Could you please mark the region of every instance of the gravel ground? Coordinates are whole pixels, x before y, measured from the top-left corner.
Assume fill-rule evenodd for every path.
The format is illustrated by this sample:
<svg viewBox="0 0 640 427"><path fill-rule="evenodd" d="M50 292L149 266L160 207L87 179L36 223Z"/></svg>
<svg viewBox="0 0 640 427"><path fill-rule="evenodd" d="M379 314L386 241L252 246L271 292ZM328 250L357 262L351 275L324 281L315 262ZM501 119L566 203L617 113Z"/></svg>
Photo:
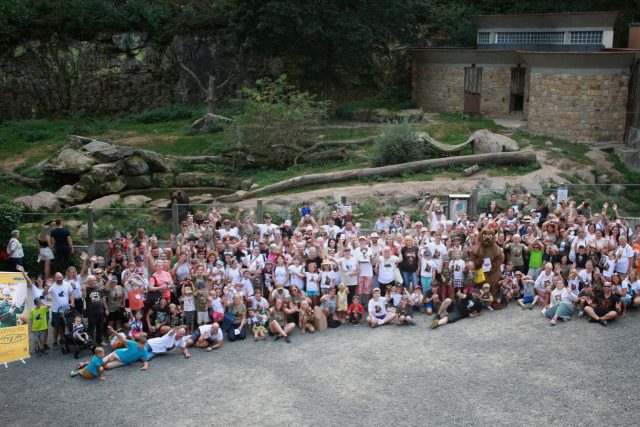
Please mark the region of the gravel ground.
<svg viewBox="0 0 640 427"><path fill-rule="evenodd" d="M635 310L626 318L613 322L606 328L579 318L552 328L537 310L523 311L514 305L500 312L483 312L482 316L431 330L429 318L420 314L417 327L386 326L373 330L363 325L356 327L348 325L316 335L294 333L291 344L279 341L229 343L211 354L195 349L189 361L176 351L153 360L147 373L138 370L139 365L112 370L104 383L67 376L75 363L72 356L57 353L0 369L0 410L4 426L34 426L50 424L70 426L100 425L149 425L171 422L177 425L327 425L572 425L632 425L638 421L637 384L640 362L637 353L640 336L640 316Z"/></svg>

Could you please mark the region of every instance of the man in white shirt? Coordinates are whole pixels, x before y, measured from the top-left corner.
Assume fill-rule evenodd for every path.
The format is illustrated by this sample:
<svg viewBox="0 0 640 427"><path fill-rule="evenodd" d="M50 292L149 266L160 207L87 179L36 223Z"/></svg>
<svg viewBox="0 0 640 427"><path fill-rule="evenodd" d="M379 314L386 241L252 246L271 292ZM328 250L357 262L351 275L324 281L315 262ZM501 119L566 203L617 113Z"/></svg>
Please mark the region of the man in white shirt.
<svg viewBox="0 0 640 427"><path fill-rule="evenodd" d="M376 287L373 291L373 297L369 300L368 307L368 313L367 321L372 328L389 323L395 318L396 314L392 312L387 312L386 307L386 299L380 297L380 289Z"/></svg>
<svg viewBox="0 0 640 427"><path fill-rule="evenodd" d="M179 327L179 328L171 330L161 337L154 338L147 340L146 347L149 361L150 360L160 354L164 354L172 349L176 346L182 348L182 352L185 358L189 358L190 354L187 348L187 343L185 337L186 331L184 327Z"/></svg>
<svg viewBox="0 0 640 427"><path fill-rule="evenodd" d="M206 352L223 347L223 333L218 323L214 322L213 324L199 326L199 328L195 329L192 335L186 339L186 343L187 347L194 346L200 348L204 348Z"/></svg>
<svg viewBox="0 0 640 427"><path fill-rule="evenodd" d="M58 271L54 276L54 283L46 286L44 290L43 295L51 294L52 302L50 310L52 316L51 325L54 330L53 336L54 340L54 348L58 348L58 339L61 333L64 338L64 325L61 318L66 310L74 307L74 292L72 287L69 283L64 281L63 275Z"/></svg>
<svg viewBox="0 0 640 427"><path fill-rule="evenodd" d="M629 267L633 265L633 261L634 253L633 249L627 243L627 238L623 236L619 236L619 245L615 252L616 259L617 259L615 266L615 272L619 273L624 276L628 273Z"/></svg>
<svg viewBox="0 0 640 427"><path fill-rule="evenodd" d="M260 239L263 239L265 235L267 235L267 239L272 242L275 238L275 234L280 232L278 226L272 223L272 216L269 214L264 214L264 224L257 224L260 234Z"/></svg>

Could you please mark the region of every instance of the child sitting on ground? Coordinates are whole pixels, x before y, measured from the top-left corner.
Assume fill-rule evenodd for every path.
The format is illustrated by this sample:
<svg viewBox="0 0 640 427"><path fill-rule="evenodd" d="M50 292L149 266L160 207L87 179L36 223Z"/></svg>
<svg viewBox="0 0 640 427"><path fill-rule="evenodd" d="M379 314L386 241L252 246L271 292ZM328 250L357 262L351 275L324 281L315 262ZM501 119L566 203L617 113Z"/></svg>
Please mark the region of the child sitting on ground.
<svg viewBox="0 0 640 427"><path fill-rule="evenodd" d="M416 286L414 289L413 293L411 295L411 299L413 302L413 310L416 311L420 312L424 312L424 307L422 304L423 299L424 299L421 286Z"/></svg>
<svg viewBox="0 0 640 427"><path fill-rule="evenodd" d="M364 308L359 298L354 298L348 308L348 319L351 324L355 326L359 325L364 312Z"/></svg>
<svg viewBox="0 0 640 427"><path fill-rule="evenodd" d="M76 316L72 325L72 330L73 338L85 344L89 339L89 335L85 330L84 325L80 316Z"/></svg>
<svg viewBox="0 0 640 427"><path fill-rule="evenodd" d="M397 312L396 313L397 325L414 325L416 324L413 318L413 305L408 294L405 294L400 300L396 308Z"/></svg>
<svg viewBox="0 0 640 427"><path fill-rule="evenodd" d="M310 306L308 300L303 300L300 305L299 314L299 325L302 334L305 334L307 331L312 333L316 331L313 324L314 318L314 310Z"/></svg>
<svg viewBox="0 0 640 427"><path fill-rule="evenodd" d="M485 283L483 286L482 291L482 301L484 308L485 308L492 311L494 310L492 306L494 299L490 291L490 287L489 283Z"/></svg>
<svg viewBox="0 0 640 427"><path fill-rule="evenodd" d="M258 313L255 309L250 309L248 312L248 323L253 333L255 342L256 341L265 339L266 327L265 329L266 319L266 315Z"/></svg>
<svg viewBox="0 0 640 427"><path fill-rule="evenodd" d="M538 295L535 294L534 280L529 276L525 276L523 279L522 298L518 299L518 303L523 309L528 308L532 310L538 300Z"/></svg>
<svg viewBox="0 0 640 427"><path fill-rule="evenodd" d="M105 380L103 364L103 360L105 353L103 347L96 347L94 351L94 355L90 362L81 362L76 366L76 370L71 370L71 378L79 375L87 379L93 379L98 377L100 381Z"/></svg>

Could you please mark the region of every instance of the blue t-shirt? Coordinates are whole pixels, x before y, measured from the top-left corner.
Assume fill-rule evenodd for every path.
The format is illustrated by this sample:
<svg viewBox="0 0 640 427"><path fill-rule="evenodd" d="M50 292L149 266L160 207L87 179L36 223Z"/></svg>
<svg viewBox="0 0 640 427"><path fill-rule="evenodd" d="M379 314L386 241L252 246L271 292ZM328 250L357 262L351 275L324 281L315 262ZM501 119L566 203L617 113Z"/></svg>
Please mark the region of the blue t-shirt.
<svg viewBox="0 0 640 427"><path fill-rule="evenodd" d="M143 348L141 351L138 347L137 342L129 340L127 342L127 348L124 348L116 350L116 353L122 363L125 365L141 359L148 362L148 354L146 348Z"/></svg>
<svg viewBox="0 0 640 427"><path fill-rule="evenodd" d="M86 366L86 368L92 375L97 376L99 375L98 368L99 367L103 365L103 359L97 356L93 356L89 365Z"/></svg>

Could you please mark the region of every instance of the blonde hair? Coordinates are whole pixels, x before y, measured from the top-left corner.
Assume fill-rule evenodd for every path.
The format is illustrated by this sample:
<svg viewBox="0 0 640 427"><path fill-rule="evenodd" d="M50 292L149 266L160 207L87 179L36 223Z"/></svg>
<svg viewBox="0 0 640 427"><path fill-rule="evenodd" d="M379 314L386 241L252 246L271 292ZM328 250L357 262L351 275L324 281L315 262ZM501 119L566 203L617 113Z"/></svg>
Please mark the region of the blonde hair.
<svg viewBox="0 0 640 427"><path fill-rule="evenodd" d="M43 225L40 233L38 236L38 240L43 241L49 241L50 233L50 226L48 225Z"/></svg>

